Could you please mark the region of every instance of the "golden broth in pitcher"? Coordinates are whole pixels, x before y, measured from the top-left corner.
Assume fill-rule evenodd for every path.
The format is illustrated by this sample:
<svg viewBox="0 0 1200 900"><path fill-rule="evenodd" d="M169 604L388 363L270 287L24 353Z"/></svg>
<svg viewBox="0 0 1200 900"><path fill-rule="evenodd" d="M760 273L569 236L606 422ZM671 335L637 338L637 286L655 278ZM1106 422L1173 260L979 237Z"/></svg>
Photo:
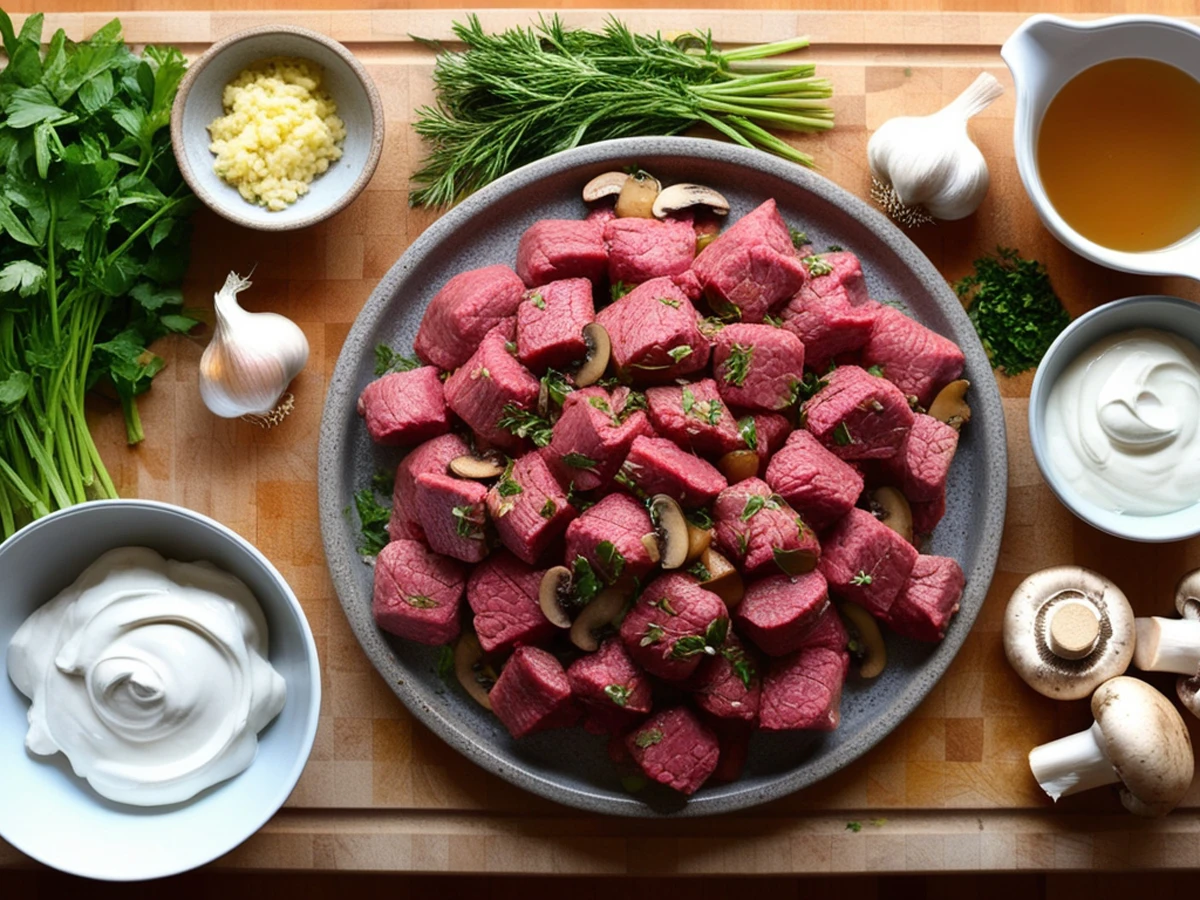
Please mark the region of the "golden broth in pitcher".
<svg viewBox="0 0 1200 900"><path fill-rule="evenodd" d="M1182 70L1154 59L1114 59L1086 69L1066 84L1054 97L1043 118L1037 142L1038 173L1052 205L1071 227L1089 240L1114 250L1134 252L1166 248L1200 227L1200 83Z"/></svg>

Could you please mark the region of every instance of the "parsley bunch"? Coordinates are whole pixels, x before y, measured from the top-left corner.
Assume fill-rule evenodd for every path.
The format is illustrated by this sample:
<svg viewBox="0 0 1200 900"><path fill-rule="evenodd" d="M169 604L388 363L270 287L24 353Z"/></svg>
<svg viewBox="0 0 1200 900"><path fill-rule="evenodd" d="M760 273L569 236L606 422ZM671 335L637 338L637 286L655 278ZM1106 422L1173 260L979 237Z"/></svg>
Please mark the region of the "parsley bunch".
<svg viewBox="0 0 1200 900"><path fill-rule="evenodd" d="M173 101L187 63L177 49L148 47L140 58L124 44L119 21L110 22L82 44L57 31L42 54L42 14L31 15L17 34L8 15L0 9L0 34L9 63L0 73L0 337L0 525L7 536L27 520L88 499L117 496L85 421L85 394L102 381L120 398L130 444L144 438L135 400L165 363L146 346L168 332L188 332L197 322L183 313L179 285L188 263L188 215L194 202L176 167L167 130Z"/></svg>

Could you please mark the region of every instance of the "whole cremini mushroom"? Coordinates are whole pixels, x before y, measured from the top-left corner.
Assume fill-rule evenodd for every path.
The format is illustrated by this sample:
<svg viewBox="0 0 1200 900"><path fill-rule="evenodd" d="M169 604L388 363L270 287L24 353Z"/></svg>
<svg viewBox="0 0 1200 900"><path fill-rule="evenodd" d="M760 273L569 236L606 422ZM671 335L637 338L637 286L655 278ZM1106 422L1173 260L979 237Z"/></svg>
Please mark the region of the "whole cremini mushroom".
<svg viewBox="0 0 1200 900"><path fill-rule="evenodd" d="M1172 810L1185 795L1193 779L1194 759L1190 738L1182 717L1168 699L1151 686L1135 678L1120 676L1103 683L1092 696L1091 707L1095 722L1090 729L1035 748L1029 755L1030 767L1041 788L1053 799L1106 785L1120 783L1122 804L1132 813L1147 817L1163 816Z"/></svg>
<svg viewBox="0 0 1200 900"><path fill-rule="evenodd" d="M1008 602L1004 624L1004 643L1007 659L1023 680L1039 693L1054 699L1077 699L1087 696L1100 684L1126 671L1134 651L1134 616L1126 596L1113 582L1093 571L1077 566L1058 566L1032 574L1019 585Z"/></svg>
<svg viewBox="0 0 1200 900"><path fill-rule="evenodd" d="M1177 682L1177 693L1182 703L1195 715L1200 716L1200 568L1182 576L1175 589L1175 607L1182 618L1140 617L1135 620L1137 640L1133 664L1143 671L1169 672L1181 675Z"/></svg>

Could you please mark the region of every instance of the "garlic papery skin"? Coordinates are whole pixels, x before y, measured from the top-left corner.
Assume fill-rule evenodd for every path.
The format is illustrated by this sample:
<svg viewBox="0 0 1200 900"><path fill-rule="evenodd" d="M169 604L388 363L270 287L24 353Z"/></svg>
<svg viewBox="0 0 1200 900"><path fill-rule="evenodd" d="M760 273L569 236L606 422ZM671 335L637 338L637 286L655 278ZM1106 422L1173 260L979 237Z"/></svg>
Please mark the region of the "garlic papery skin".
<svg viewBox="0 0 1200 900"><path fill-rule="evenodd" d="M237 295L252 284L235 273L230 273L222 289L214 295L216 322L213 336L200 361L199 385L201 397L211 412L225 418L246 417L265 428L279 423L291 409L291 395L285 393L289 385L305 366L309 355L309 345L303 331L289 319L273 312L254 313L243 309L237 301Z"/></svg>
<svg viewBox="0 0 1200 900"><path fill-rule="evenodd" d="M877 196L888 212L905 223L905 210L922 210L935 219L954 220L967 217L978 209L989 187L989 170L983 155L970 138L967 129L968 120L983 110L1003 93L1003 86L990 73L981 73L977 79L949 105L934 114L922 117L899 117L888 120L872 136L868 145L868 161L873 178L883 186L883 197ZM920 214L908 217L913 224L919 224ZM892 193L900 208L896 207L886 193Z"/></svg>

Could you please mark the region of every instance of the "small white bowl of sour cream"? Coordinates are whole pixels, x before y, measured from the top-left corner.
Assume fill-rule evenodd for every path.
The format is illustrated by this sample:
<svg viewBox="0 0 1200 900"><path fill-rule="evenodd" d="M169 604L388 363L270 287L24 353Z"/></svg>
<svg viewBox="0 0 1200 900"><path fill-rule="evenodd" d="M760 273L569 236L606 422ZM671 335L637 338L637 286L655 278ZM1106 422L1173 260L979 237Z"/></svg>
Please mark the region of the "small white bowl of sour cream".
<svg viewBox="0 0 1200 900"><path fill-rule="evenodd" d="M1062 503L1083 521L1114 536L1142 542L1166 542L1200 535L1200 304L1175 297L1146 295L1106 303L1075 320L1050 347L1036 373L1030 397L1029 426L1034 455L1045 480Z"/></svg>
<svg viewBox="0 0 1200 900"><path fill-rule="evenodd" d="M39 862L76 875L118 882L169 876L203 865L234 849L265 824L285 802L300 777L315 739L320 702L320 673L315 642L301 606L282 576L254 546L218 522L181 507L141 499L85 503L32 522L0 546L0 837Z"/></svg>

